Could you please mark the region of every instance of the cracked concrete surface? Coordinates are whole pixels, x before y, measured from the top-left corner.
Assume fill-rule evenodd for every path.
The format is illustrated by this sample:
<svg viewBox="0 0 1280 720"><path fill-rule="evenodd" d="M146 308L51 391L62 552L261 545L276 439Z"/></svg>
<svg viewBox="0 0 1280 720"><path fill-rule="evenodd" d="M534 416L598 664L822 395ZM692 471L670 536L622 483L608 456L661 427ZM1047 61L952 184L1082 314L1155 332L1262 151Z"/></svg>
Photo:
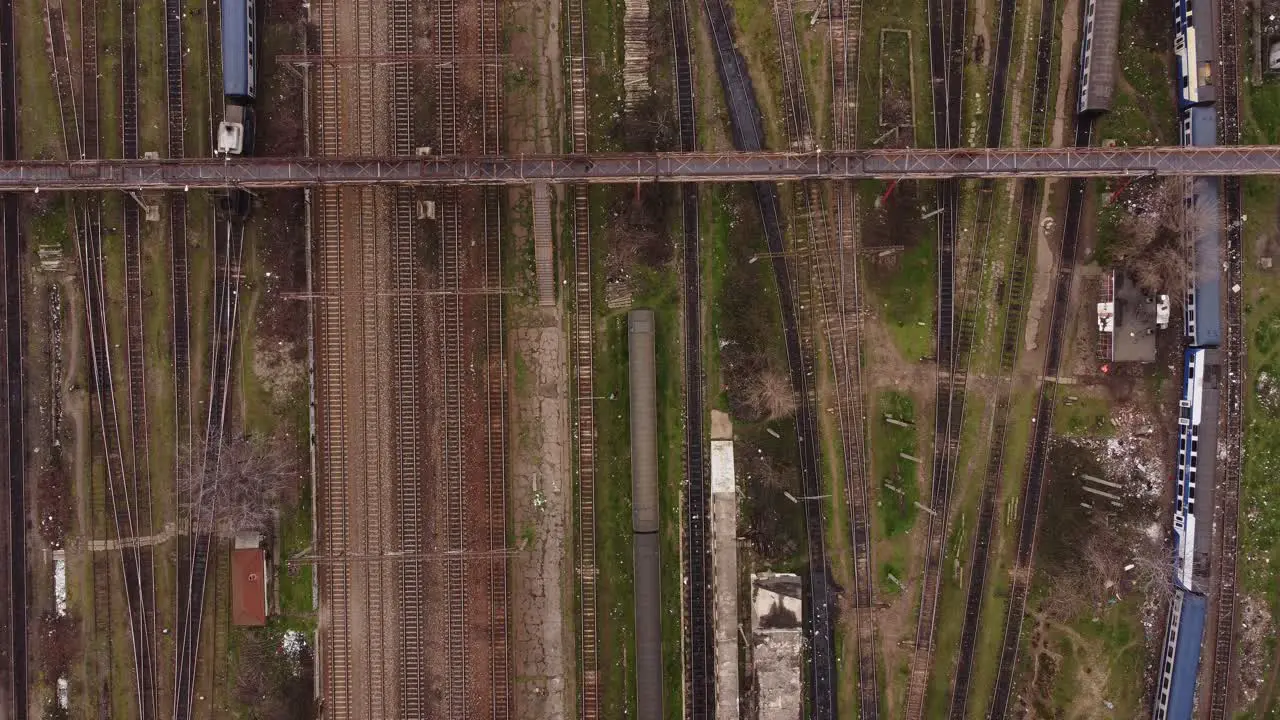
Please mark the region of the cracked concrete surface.
<svg viewBox="0 0 1280 720"><path fill-rule="evenodd" d="M725 720L736 720L740 715L738 661L739 610L738 605L737 508L732 422L727 413L712 409L711 416L711 533L713 584L716 697L716 717Z"/></svg>
<svg viewBox="0 0 1280 720"><path fill-rule="evenodd" d="M512 558L512 654L515 689L513 696L515 718L561 718L570 716L576 691L570 684L575 665L572 658L573 626L568 617L573 607L568 537L573 498L570 458L567 359L567 339L563 330L563 317L560 308L542 308L519 314L510 335L516 364L516 392L512 410L515 441L512 484L512 525L520 552Z"/></svg>

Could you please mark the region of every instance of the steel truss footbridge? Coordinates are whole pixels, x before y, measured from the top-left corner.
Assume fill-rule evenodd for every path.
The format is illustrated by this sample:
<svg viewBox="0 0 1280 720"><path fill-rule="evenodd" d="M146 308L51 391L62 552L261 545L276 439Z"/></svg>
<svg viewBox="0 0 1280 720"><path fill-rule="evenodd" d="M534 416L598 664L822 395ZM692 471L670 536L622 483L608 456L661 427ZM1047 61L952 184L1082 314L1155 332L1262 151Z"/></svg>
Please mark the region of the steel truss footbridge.
<svg viewBox="0 0 1280 720"><path fill-rule="evenodd" d="M905 149L801 153L765 152L628 153L573 155L284 158L271 157L222 159L35 161L0 162L0 191L129 190L184 190L206 188L280 188L353 185L500 185L538 183L734 182L750 181L1050 177L1280 175L1280 146L1236 146L1211 148L1179 147L980 149Z"/></svg>

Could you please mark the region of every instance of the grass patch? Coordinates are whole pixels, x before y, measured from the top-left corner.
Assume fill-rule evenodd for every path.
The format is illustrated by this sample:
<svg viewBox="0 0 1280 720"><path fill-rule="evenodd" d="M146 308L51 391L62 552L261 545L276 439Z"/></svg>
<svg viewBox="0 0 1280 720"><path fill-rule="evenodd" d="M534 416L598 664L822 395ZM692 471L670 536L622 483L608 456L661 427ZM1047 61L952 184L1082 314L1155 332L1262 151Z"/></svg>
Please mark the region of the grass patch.
<svg viewBox="0 0 1280 720"><path fill-rule="evenodd" d="M887 129L880 126L881 99L879 95L881 64L881 29L907 30L910 35L908 62L914 80L911 90L916 146L931 146L933 141L929 63L927 8L925 3L898 3L891 0L869 0L863 5L859 73L858 141L860 147L869 147ZM887 72L896 72L896 63L890 63L883 68Z"/></svg>
<svg viewBox="0 0 1280 720"><path fill-rule="evenodd" d="M313 596L313 566L303 565L292 572L284 561L277 564L277 582L280 617L290 623L296 629L311 631L315 629L315 600ZM296 506L288 508L281 519L279 529L282 560L304 552L312 546L312 510L310 485L305 484L302 496Z"/></svg>
<svg viewBox="0 0 1280 720"><path fill-rule="evenodd" d="M965 403L965 415L960 442L960 450L952 480L953 484L947 540L943 551L940 593L935 626L935 655L926 696L927 717L945 717L949 711L952 677L959 649L964 620L973 537L977 520L977 511L988 447L983 421L987 410L987 398L970 385Z"/></svg>
<svg viewBox="0 0 1280 720"><path fill-rule="evenodd" d="M904 570L900 563L889 561L880 563L879 568L879 593L895 596L902 594L902 588L898 583L903 581L904 575Z"/></svg>
<svg viewBox="0 0 1280 720"><path fill-rule="evenodd" d="M879 479L876 485L875 502L879 519L885 536L891 538L906 532L914 525L918 512L915 505L919 495L918 463L902 458L902 454L917 456L917 429L913 427L901 427L887 422L885 415L906 423L914 424L916 417L914 404L910 396L897 390L881 393L874 401L877 412L871 422L871 440L873 451L872 470Z"/></svg>
<svg viewBox="0 0 1280 720"><path fill-rule="evenodd" d="M1112 139L1123 145L1166 145L1180 142L1174 92L1171 81L1173 75L1169 47L1172 10L1170 5L1139 0L1124 0L1121 16L1121 26L1132 30L1121 34L1117 65L1123 74L1116 86L1112 110L1098 119L1097 136L1104 140Z"/></svg>
<svg viewBox="0 0 1280 720"><path fill-rule="evenodd" d="M624 53L624 35L622 23L625 8L622 0L587 0L584 11L590 20L585 27L585 40L587 49L588 101L588 129L591 149L596 152L621 150L624 139L618 136L624 100L622 68ZM565 90L569 93L569 84L566 77Z"/></svg>
<svg viewBox="0 0 1280 720"><path fill-rule="evenodd" d="M595 396L606 399L597 400L597 453L596 518L598 563L600 570L598 609L600 617L600 654L602 706L606 715L618 717L634 715L635 632L634 623L634 573L632 551L629 393L627 354L627 314L600 309L596 346ZM681 328L677 275L666 269L656 270L640 267L632 269L633 307L654 309L657 326L658 397L659 499L662 510L661 529L663 629L663 656L667 713L679 713L681 665L680 608L682 583L680 577L680 490L683 480L683 389ZM602 215L616 194L614 189L593 189L593 214ZM596 263L602 263L605 243L596 243ZM596 227L604 227L603 217L597 217Z"/></svg>
<svg viewBox="0 0 1280 720"><path fill-rule="evenodd" d="M1241 83L1241 90L1246 99L1242 106L1242 141L1246 143L1259 144L1280 144L1280 82L1271 80L1257 86L1246 83Z"/></svg>
<svg viewBox="0 0 1280 720"><path fill-rule="evenodd" d="M220 90L222 81L220 58L210 62L209 54L212 34L219 31L206 15L189 12L184 15L183 40L187 50L183 57L184 79L189 89L184 95L185 130L184 141L186 155L190 157L207 157L212 154L211 141L210 115L216 109L211 107L211 94L216 86Z"/></svg>
<svg viewBox="0 0 1280 720"><path fill-rule="evenodd" d="M1141 617L1141 604L1136 593L1110 605L1087 617L1081 617L1066 626L1047 621L1041 624L1049 651L1058 655L1059 661L1051 664L1044 655L1038 655L1037 670L1040 676L1031 702L1038 714L1047 717L1139 717L1146 697L1143 680L1146 660L1146 649ZM1027 672L1034 656L1027 656Z"/></svg>
<svg viewBox="0 0 1280 720"><path fill-rule="evenodd" d="M1003 629L1008 607L1009 571L1013 565L1016 548L1022 481L1037 395L1033 390L1016 394L1011 405L999 496L1003 501L997 506L993 537L988 559L989 564L975 651L968 709L970 718L984 718L1002 647Z"/></svg>
<svg viewBox="0 0 1280 720"><path fill-rule="evenodd" d="M136 48L138 62L139 152L156 151L164 155L167 148L168 129L165 43L152 40L165 37L164 3L144 2L137 4L136 35L137 39Z"/></svg>
<svg viewBox="0 0 1280 720"><path fill-rule="evenodd" d="M932 356L934 349L934 322L936 291L936 275L935 240L931 233L922 233L917 244L902 253L896 268L886 272L878 268L870 268L864 275L880 315L898 350L908 362Z"/></svg>
<svg viewBox="0 0 1280 720"><path fill-rule="evenodd" d="M1267 237L1275 237L1278 220L1276 194L1280 184L1271 179L1247 179L1243 181L1244 203L1242 210L1250 218L1245 225L1245 318L1249 373L1244 391L1245 432L1241 497L1240 547L1242 555L1239 566L1245 592L1265 599L1274 618L1280 609L1277 588L1280 584L1280 511L1280 486L1274 480L1280 467L1280 409L1274 388L1280 373L1280 280L1273 271L1261 270L1254 259L1269 252ZM1261 713L1271 708L1254 708Z"/></svg>
<svg viewBox="0 0 1280 720"><path fill-rule="evenodd" d="M1115 429L1111 422L1111 403L1104 393L1097 390L1082 388L1070 388L1064 391L1067 396L1063 402L1058 403L1054 413L1054 431L1059 434L1071 437L1111 437L1114 433Z"/></svg>
<svg viewBox="0 0 1280 720"><path fill-rule="evenodd" d="M788 147L785 121L785 96L777 28L772 11L772 4L746 0L731 0L736 46L744 58L760 110L763 115L766 147L778 149Z"/></svg>
<svg viewBox="0 0 1280 720"><path fill-rule="evenodd" d="M18 117L19 139L21 157L35 159L50 159L66 157L58 100L52 79L52 67L46 48L46 35L43 17L45 3L41 0L19 0L13 9L16 25L15 42L17 46L17 60L20 103Z"/></svg>

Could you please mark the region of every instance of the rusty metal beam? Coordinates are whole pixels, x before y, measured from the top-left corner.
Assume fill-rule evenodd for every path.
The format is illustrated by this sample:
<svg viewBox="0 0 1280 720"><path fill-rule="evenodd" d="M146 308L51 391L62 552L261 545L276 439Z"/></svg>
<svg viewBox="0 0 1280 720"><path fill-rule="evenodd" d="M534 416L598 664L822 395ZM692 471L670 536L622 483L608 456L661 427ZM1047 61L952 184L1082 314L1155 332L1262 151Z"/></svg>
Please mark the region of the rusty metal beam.
<svg viewBox="0 0 1280 720"><path fill-rule="evenodd" d="M1280 146L1240 146L1236 147L1068 148L928 150L912 149L802 153L754 152L652 153L478 157L275 158L0 162L0 192L41 190L174 190L208 188L277 188L355 185L500 185L538 182L569 183L712 182L877 179L917 179L1003 177L1096 177L1150 175L1280 175Z"/></svg>

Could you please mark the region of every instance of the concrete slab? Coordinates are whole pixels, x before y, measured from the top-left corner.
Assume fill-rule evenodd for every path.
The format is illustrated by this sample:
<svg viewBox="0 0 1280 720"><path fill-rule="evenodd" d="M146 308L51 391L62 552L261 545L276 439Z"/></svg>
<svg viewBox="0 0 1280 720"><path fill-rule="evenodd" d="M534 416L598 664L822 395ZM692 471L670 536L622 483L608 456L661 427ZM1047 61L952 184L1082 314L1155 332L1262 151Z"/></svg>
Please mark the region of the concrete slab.
<svg viewBox="0 0 1280 720"><path fill-rule="evenodd" d="M720 410L711 410L711 440L733 440L733 428L732 421L728 413Z"/></svg>
<svg viewBox="0 0 1280 720"><path fill-rule="evenodd" d="M739 630L737 539L736 523L738 502L733 457L733 444L731 440L713 440L711 458L712 494L710 511L712 560L713 630L715 646L716 704L716 717L728 720L737 720L740 714L739 699ZM727 422L728 416L721 413Z"/></svg>
<svg viewBox="0 0 1280 720"><path fill-rule="evenodd" d="M802 666L803 655L801 582L798 574L758 573L752 575L752 593L753 665L759 700L759 720L794 720L799 717L803 707Z"/></svg>

